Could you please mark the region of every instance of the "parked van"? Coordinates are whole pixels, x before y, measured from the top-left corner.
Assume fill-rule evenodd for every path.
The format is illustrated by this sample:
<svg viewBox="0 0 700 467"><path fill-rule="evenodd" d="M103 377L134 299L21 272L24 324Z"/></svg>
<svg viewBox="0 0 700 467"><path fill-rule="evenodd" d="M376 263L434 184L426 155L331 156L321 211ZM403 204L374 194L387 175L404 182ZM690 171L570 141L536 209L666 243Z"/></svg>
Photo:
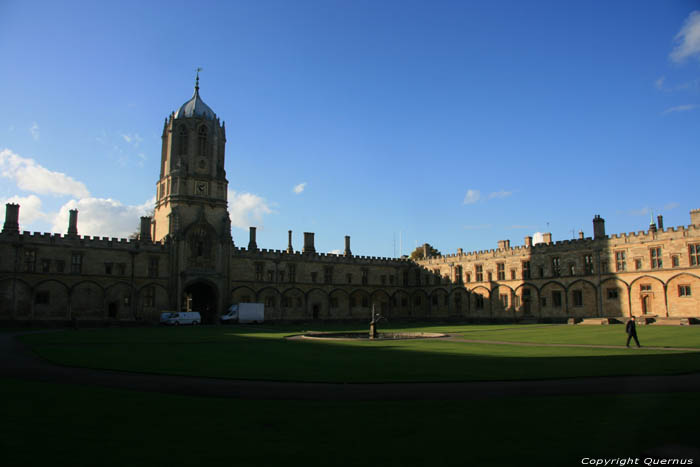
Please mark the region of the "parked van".
<svg viewBox="0 0 700 467"><path fill-rule="evenodd" d="M165 324L165 323L171 316L175 314L174 312L162 312L160 316L160 324Z"/></svg>
<svg viewBox="0 0 700 467"><path fill-rule="evenodd" d="M238 323L242 324L249 323L264 323L264 303L238 303L230 306L226 313L220 317L221 324L229 324Z"/></svg>
<svg viewBox="0 0 700 467"><path fill-rule="evenodd" d="M170 313L168 317L164 321L161 315L161 323L167 325L172 325L176 326L181 325L197 325L201 323L201 316L199 312L178 312Z"/></svg>

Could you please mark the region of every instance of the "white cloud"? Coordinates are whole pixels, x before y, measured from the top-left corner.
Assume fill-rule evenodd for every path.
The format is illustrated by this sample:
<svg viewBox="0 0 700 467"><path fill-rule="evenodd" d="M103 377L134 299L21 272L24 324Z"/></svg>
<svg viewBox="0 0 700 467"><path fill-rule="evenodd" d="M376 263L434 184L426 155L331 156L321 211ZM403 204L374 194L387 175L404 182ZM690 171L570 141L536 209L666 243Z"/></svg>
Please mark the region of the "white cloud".
<svg viewBox="0 0 700 467"><path fill-rule="evenodd" d="M642 207L644 208L636 209L632 209L627 211L628 216L629 215L636 216L645 216L651 214L651 209L648 207Z"/></svg>
<svg viewBox="0 0 700 467"><path fill-rule="evenodd" d="M478 202L493 199L500 199L508 197L512 195L512 191L500 190L501 191L492 192L484 198L479 190L468 189L465 195L464 199L463 204L474 204Z"/></svg>
<svg viewBox="0 0 700 467"><path fill-rule="evenodd" d="M121 136L124 140L126 142L135 146L137 146L141 143L143 139L142 138L138 133L133 133L135 134L121 134Z"/></svg>
<svg viewBox="0 0 700 467"><path fill-rule="evenodd" d="M73 209L78 209L78 234L83 235L125 238L139 229L140 216L151 215L156 198L152 198L140 205L125 205L116 200L99 198L85 198L78 200L71 200L63 205L57 214L53 216L52 232L66 233L68 227L69 211Z"/></svg>
<svg viewBox="0 0 700 467"><path fill-rule="evenodd" d="M533 245L539 244L540 243L544 243L544 234L541 232L536 232L532 235L533 239Z"/></svg>
<svg viewBox="0 0 700 467"><path fill-rule="evenodd" d="M666 77L664 76L659 77L654 83L655 87L659 90L663 90Z"/></svg>
<svg viewBox="0 0 700 467"><path fill-rule="evenodd" d="M662 112L662 115L666 115L671 113L678 112L690 111L695 109L699 106L695 104L684 104L686 105L681 105L673 107L667 109Z"/></svg>
<svg viewBox="0 0 700 467"><path fill-rule="evenodd" d="M508 197L513 193L510 191L501 190L499 191L490 193L488 197L490 199L495 199L495 198L499 199Z"/></svg>
<svg viewBox="0 0 700 467"><path fill-rule="evenodd" d="M679 207L680 205L679 203L675 202L670 202L665 205L663 209L666 210L671 210Z"/></svg>
<svg viewBox="0 0 700 467"><path fill-rule="evenodd" d="M466 205L469 204L473 204L477 202L481 197L480 192L481 191L477 190L468 189L465 195L464 202L462 203Z"/></svg>
<svg viewBox="0 0 700 467"><path fill-rule="evenodd" d="M33 123L29 130L32 136L32 137L35 141L39 140L40 136L38 123L34 122Z"/></svg>
<svg viewBox="0 0 700 467"><path fill-rule="evenodd" d="M229 189L228 196L228 208L231 219L232 226L239 228L246 229L252 226L262 226L264 216L274 213L274 211L265 199L257 195L249 193L237 193Z"/></svg>
<svg viewBox="0 0 700 467"><path fill-rule="evenodd" d="M327 253L332 254L338 255L342 254L342 251L340 249L334 249Z"/></svg>
<svg viewBox="0 0 700 467"><path fill-rule="evenodd" d="M0 199L0 206L3 206L7 203L20 204L19 220L20 224L20 230L23 230L22 225L29 224L36 220L46 219L47 215L41 211L42 203L38 196L32 194L25 197L15 196L9 197L11 198Z"/></svg>
<svg viewBox="0 0 700 467"><path fill-rule="evenodd" d="M296 194L300 194L304 191L307 184L307 182L303 182L299 184L294 186L293 188L293 192Z"/></svg>
<svg viewBox="0 0 700 467"><path fill-rule="evenodd" d="M78 198L90 197L90 194L85 185L62 173L49 170L38 164L32 159L22 157L5 148L0 153L0 176L13 180L20 189L38 194L69 195Z"/></svg>
<svg viewBox="0 0 700 467"><path fill-rule="evenodd" d="M676 45L670 54L671 60L675 62L681 62L688 58L696 55L700 57L700 11L694 11L690 13L683 26L675 38Z"/></svg>

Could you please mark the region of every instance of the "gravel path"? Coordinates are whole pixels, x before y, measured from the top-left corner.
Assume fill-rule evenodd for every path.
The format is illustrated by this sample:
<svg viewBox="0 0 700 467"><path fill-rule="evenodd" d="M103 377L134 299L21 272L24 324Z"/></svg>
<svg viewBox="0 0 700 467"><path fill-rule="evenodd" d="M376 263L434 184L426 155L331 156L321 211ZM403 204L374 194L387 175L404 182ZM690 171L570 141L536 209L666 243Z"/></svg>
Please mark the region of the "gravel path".
<svg viewBox="0 0 700 467"><path fill-rule="evenodd" d="M207 397L227 397L245 399L318 400L465 400L517 396L538 396L647 393L662 392L700 392L700 374L665 376L633 376L578 378L550 380L424 383L384 383L364 384L285 382L230 380L213 378L160 375L70 367L56 365L39 358L14 336L21 333L1 333L0 338L0 376L56 383L81 384L112 388ZM532 345L619 348L612 346L595 346L501 342L505 345ZM449 339L467 342L480 342L495 343L491 341L475 341L453 336ZM699 349L679 349L660 348L664 350L698 351Z"/></svg>

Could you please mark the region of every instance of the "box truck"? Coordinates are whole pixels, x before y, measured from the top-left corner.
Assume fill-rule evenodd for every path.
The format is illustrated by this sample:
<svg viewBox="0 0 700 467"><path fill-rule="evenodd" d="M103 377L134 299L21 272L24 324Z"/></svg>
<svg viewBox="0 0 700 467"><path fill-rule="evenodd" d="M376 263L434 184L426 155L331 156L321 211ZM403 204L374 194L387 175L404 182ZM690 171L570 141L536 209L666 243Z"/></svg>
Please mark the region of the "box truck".
<svg viewBox="0 0 700 467"><path fill-rule="evenodd" d="M230 306L226 313L219 318L223 324L229 324L238 323L242 324L249 323L264 323L264 303L238 303Z"/></svg>

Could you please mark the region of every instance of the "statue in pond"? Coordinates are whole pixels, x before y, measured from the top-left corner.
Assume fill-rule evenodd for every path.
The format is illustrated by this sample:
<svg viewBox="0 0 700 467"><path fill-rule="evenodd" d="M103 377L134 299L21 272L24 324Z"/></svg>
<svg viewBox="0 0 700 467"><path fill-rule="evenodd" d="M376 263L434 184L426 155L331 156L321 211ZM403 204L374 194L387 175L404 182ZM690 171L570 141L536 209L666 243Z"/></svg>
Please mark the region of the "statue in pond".
<svg viewBox="0 0 700 467"><path fill-rule="evenodd" d="M387 319L377 313L375 313L375 307L373 303L372 308L372 319L370 323L369 338L370 339L374 339L378 337L378 334L376 330L376 323L377 323L382 319Z"/></svg>

